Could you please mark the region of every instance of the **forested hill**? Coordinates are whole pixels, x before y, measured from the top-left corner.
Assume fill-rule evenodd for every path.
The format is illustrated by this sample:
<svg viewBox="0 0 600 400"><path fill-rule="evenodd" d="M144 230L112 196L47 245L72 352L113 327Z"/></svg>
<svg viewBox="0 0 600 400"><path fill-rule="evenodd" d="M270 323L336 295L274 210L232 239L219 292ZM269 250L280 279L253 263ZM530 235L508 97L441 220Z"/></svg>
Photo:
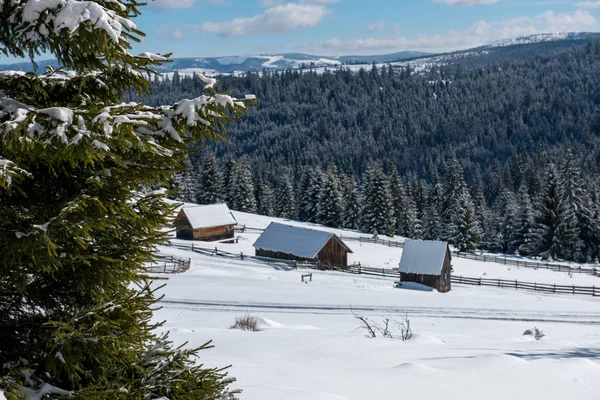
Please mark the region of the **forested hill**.
<svg viewBox="0 0 600 400"><path fill-rule="evenodd" d="M248 111L240 121L229 125L230 142L218 146L217 157L231 151L235 157L244 157L276 176L280 166L290 166L295 173L302 166L336 164L343 171L353 170L359 177L371 160L394 161L403 176L413 175L431 182L434 173L451 154L455 153L469 183L478 173L487 184L493 184L502 176L517 180L530 169L547 164L548 160L560 160L566 148L570 148L579 160L588 179L599 175L600 95L600 43L594 42L583 47L515 63L470 70L453 67L434 68L427 74L413 74L406 70L395 70L390 67L354 73L346 70L317 73L284 72L262 76L250 74L240 78L223 77L220 88L237 95L252 93L259 97L259 106ZM149 102L155 104L168 102L195 95L203 85L194 79L175 77L173 81L155 83ZM498 191L490 186L485 194Z"/></svg>
<svg viewBox="0 0 600 400"><path fill-rule="evenodd" d="M248 74L243 78L223 77L220 87L236 95L257 94L260 105L248 111L240 120L229 125L230 141L191 159L189 171L177 177L178 199L206 204L225 201L234 209L360 230L374 234L399 235L416 239L444 239L461 250L483 248L501 252L582 261L596 261L600 255L600 41L574 49L517 62L472 69L448 66L433 68L427 73L414 73L411 69L375 68L353 72L342 70L320 73L287 71L274 74ZM148 102L156 104L194 96L203 86L199 80L174 75L173 80L156 81Z"/></svg>

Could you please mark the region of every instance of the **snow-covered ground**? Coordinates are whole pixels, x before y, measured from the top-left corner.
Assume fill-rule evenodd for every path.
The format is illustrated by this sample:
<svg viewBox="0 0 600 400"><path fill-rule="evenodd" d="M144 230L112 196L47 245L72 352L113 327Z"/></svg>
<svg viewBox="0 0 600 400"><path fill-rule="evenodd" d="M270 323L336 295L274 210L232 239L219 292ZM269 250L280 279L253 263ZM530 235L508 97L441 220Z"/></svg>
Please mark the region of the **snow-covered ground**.
<svg viewBox="0 0 600 400"><path fill-rule="evenodd" d="M455 285L449 293L394 288L392 279L312 270L313 282L302 283L300 276L304 271L247 260L232 260L202 255L170 247L161 247L160 252L192 259L191 270L185 274L169 275L157 319L167 321L164 327L176 342L189 341L191 347L212 339L216 349L204 351L201 360L206 366L232 365L230 373L238 379L234 387L243 389L240 399L314 399L321 400L398 398L503 399L509 398L596 399L600 388L600 311L597 297L552 295L496 288ZM454 259L454 273L467 275L554 283L595 284L599 278L583 275L572 276L551 271L509 268L496 264ZM352 309L378 322L384 316L399 320L406 314L410 320L415 337L405 342L397 338L366 338L352 314ZM359 261L364 265L391 268L397 266L402 249L349 241L353 252L350 262ZM246 313L262 318L263 331L249 332L230 329L236 317ZM215 244L221 250L253 254L252 244L259 233L240 233L239 244ZM264 228L274 219L235 212L239 222L250 227ZM536 326L548 336L538 341L521 333ZM344 236L359 234L343 231Z"/></svg>

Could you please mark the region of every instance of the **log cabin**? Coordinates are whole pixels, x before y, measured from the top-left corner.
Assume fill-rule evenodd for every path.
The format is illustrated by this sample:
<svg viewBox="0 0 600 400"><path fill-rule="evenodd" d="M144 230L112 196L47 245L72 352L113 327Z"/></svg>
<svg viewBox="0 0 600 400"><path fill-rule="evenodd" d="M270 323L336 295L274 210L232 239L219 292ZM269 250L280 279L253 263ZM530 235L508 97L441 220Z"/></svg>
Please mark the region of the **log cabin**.
<svg viewBox="0 0 600 400"><path fill-rule="evenodd" d="M331 266L344 267L348 265L347 255L353 251L334 233L324 231L288 225L272 222L256 241L253 245L257 256L289 260L317 262L324 268Z"/></svg>
<svg viewBox="0 0 600 400"><path fill-rule="evenodd" d="M447 242L439 241L415 240L405 240L401 260L399 266L400 282L416 282L434 288L443 293L451 290L451 255Z"/></svg>
<svg viewBox="0 0 600 400"><path fill-rule="evenodd" d="M234 226L237 222L226 204L200 205L193 205L186 203L179 212L174 222L176 230L176 237L180 239L206 241L225 239L234 237Z"/></svg>

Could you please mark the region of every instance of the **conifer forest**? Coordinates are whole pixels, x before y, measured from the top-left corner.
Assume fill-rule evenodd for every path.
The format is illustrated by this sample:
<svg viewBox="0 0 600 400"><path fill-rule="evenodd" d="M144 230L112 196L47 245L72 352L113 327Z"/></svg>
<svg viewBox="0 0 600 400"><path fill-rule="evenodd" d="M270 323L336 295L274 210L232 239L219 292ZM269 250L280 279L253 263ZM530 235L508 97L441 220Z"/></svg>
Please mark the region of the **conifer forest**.
<svg viewBox="0 0 600 400"><path fill-rule="evenodd" d="M233 95L256 94L259 104L228 127L229 141L203 147L189 159L190 171L180 174L174 183L180 200L204 203L227 202L233 209L353 229L379 235L401 235L409 238L444 239L464 251L476 249L581 262L598 260L600 246L600 43L591 41L584 46L486 67L437 66L421 72L409 67L376 66L356 73L343 69L318 72L310 69L220 77L220 87ZM154 79L149 98L129 93L131 98L157 106L193 97L204 84L197 78L174 73L171 77Z"/></svg>

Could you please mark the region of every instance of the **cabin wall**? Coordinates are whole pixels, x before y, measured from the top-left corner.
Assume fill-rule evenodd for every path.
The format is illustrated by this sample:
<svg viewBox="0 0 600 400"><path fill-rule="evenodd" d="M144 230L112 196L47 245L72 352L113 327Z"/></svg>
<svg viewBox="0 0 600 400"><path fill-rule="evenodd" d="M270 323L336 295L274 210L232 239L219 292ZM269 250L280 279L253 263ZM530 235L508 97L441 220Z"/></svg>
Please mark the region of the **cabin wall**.
<svg viewBox="0 0 600 400"><path fill-rule="evenodd" d="M447 292L451 290L451 258L450 253L451 252L447 251L445 256L439 281L439 285L437 287L438 291L443 293Z"/></svg>
<svg viewBox="0 0 600 400"><path fill-rule="evenodd" d="M344 246L336 236L332 236L325 246L320 251L317 256L318 260L325 266L329 265L336 266L347 266L347 256L348 252Z"/></svg>
<svg viewBox="0 0 600 400"><path fill-rule="evenodd" d="M313 261L311 262L318 261L315 259L311 259L298 257L292 254L288 253L279 252L260 249L256 249L255 252L256 256L263 257L278 259L286 260L307 261Z"/></svg>
<svg viewBox="0 0 600 400"><path fill-rule="evenodd" d="M425 285L426 286L434 288L440 290L438 289L439 281L439 276L435 275L428 275L408 273L400 273L400 282L413 282Z"/></svg>
<svg viewBox="0 0 600 400"><path fill-rule="evenodd" d="M231 224L231 226L223 226L219 227L205 228L195 229L193 232L193 236L194 240L206 241L213 240L217 240L229 238L234 238L234 228Z"/></svg>

